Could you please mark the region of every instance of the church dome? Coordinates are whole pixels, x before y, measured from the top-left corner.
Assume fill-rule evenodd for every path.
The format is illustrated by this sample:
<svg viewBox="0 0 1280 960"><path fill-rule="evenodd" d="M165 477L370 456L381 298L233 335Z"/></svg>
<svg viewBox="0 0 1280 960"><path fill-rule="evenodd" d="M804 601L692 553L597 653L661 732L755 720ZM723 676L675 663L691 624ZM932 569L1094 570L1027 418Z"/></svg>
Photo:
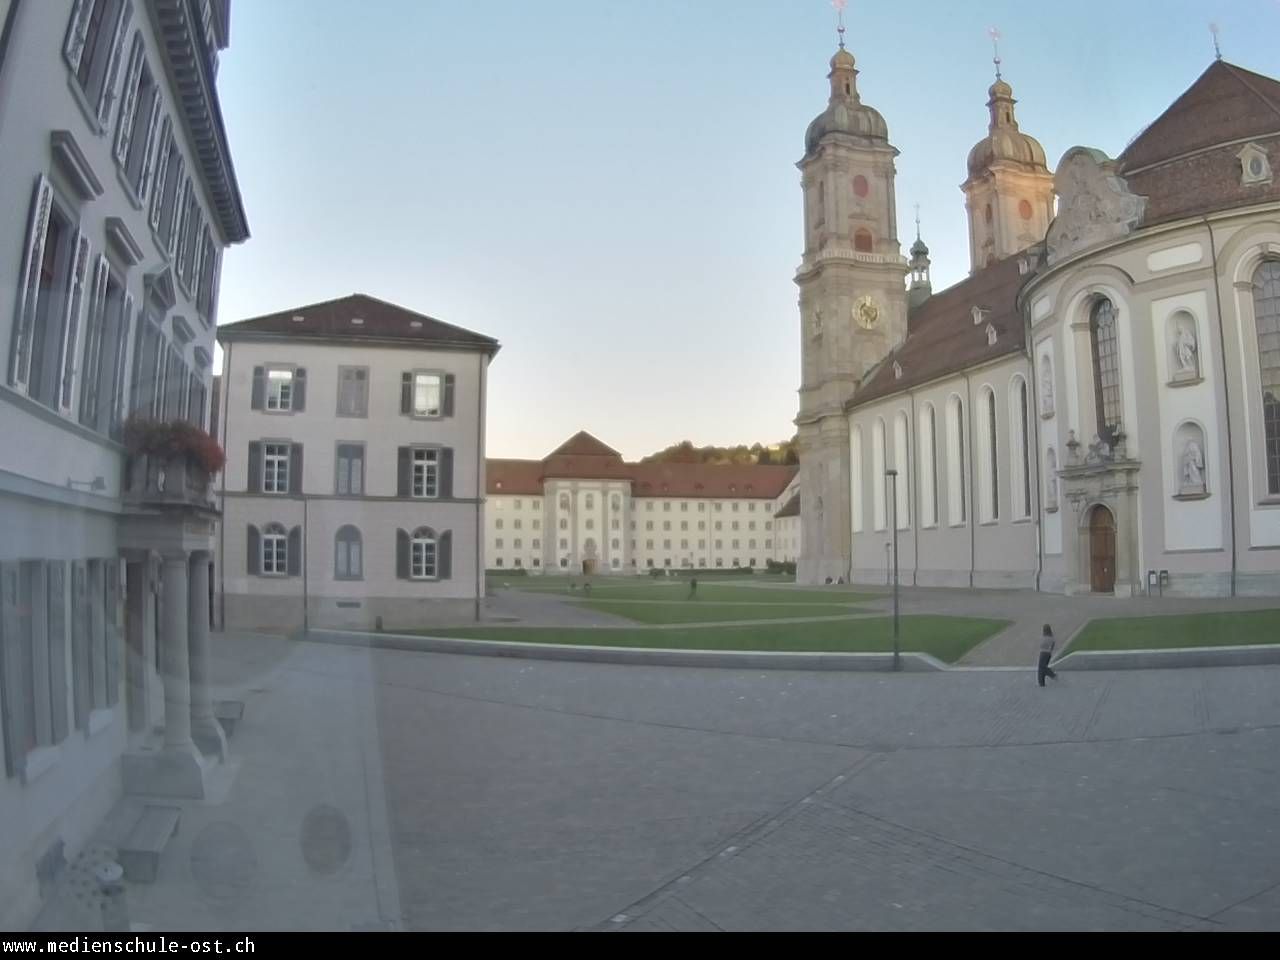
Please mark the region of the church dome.
<svg viewBox="0 0 1280 960"><path fill-rule="evenodd" d="M862 102L856 87L857 70L855 57L842 47L831 59L831 96L827 109L811 123L806 134L806 151L812 153L827 134L835 133L884 141L888 139L887 123L878 111Z"/></svg>
<svg viewBox="0 0 1280 960"><path fill-rule="evenodd" d="M1036 139L1020 131L1015 116L1012 86L999 77L990 88L988 105L991 116L988 135L973 147L968 156L968 171L971 178L981 177L994 164L1007 162L1046 170L1046 157L1043 147Z"/></svg>
<svg viewBox="0 0 1280 960"><path fill-rule="evenodd" d="M926 257L929 255L929 248L921 238L917 238L910 248L910 252L913 258Z"/></svg>
<svg viewBox="0 0 1280 960"><path fill-rule="evenodd" d="M980 176L993 164L1004 161L1039 167L1046 167L1046 156L1042 146L1032 137L1018 131L998 130L974 146L969 155L968 166L970 176Z"/></svg>

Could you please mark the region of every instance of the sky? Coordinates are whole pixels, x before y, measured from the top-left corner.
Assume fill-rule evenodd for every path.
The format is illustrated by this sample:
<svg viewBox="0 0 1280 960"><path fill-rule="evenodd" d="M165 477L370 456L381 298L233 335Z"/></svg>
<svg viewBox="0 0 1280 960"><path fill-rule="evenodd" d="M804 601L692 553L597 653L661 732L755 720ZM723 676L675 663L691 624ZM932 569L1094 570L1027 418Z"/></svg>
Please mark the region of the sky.
<svg viewBox="0 0 1280 960"><path fill-rule="evenodd" d="M494 337L503 344L489 372L488 456L540 458L585 428L632 459L687 438L699 445L778 442L793 436L800 368L800 324L793 276L803 249L799 170L805 127L826 107L828 61L836 49L835 14L828 0L526 0L502 4L459 0L232 0L231 48L224 52L217 82L253 238L225 255L219 319L225 323L362 292ZM1280 75L1274 38L1280 33L1278 0L1084 0L1050 5L1014 0L852 1L846 17L863 100L885 115L898 157L897 204L904 252L914 235L914 205L919 203L937 291L968 273L967 230L961 184L968 150L987 133L987 88L994 79L989 27L999 27L1004 76L1014 87L1019 125L1043 144L1051 167L1077 143L1116 155L1211 64L1210 22L1218 23L1225 59L1261 73Z"/></svg>

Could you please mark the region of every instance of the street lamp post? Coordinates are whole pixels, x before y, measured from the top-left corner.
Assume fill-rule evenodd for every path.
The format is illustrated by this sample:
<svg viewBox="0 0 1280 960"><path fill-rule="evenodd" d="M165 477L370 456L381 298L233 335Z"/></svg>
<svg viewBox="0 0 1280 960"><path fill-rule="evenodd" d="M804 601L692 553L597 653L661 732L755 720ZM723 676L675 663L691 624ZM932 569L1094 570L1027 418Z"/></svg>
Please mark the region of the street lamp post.
<svg viewBox="0 0 1280 960"><path fill-rule="evenodd" d="M898 474L897 469L888 469L885 476L890 479L892 510L892 574L893 596L893 671L900 671L900 627L899 602L898 522L896 489Z"/></svg>

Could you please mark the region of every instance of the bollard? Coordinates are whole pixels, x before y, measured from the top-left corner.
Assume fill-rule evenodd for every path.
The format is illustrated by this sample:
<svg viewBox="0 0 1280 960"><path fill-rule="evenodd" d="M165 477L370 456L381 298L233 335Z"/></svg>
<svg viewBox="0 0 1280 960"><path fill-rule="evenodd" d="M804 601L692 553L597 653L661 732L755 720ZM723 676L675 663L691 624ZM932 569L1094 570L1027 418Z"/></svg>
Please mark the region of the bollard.
<svg viewBox="0 0 1280 960"><path fill-rule="evenodd" d="M94 872L101 897L101 915L104 932L128 932L130 928L123 868L117 862L109 861L98 866Z"/></svg>

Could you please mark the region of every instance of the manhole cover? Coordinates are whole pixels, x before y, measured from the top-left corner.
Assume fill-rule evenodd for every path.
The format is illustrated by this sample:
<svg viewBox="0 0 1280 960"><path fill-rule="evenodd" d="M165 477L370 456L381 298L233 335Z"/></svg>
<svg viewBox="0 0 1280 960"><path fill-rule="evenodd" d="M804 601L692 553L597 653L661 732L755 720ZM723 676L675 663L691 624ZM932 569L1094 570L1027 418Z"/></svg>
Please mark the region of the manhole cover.
<svg viewBox="0 0 1280 960"><path fill-rule="evenodd" d="M309 867L316 873L331 874L340 869L350 857L352 842L349 821L343 812L332 806L321 804L312 808L305 816L301 834L302 854Z"/></svg>

